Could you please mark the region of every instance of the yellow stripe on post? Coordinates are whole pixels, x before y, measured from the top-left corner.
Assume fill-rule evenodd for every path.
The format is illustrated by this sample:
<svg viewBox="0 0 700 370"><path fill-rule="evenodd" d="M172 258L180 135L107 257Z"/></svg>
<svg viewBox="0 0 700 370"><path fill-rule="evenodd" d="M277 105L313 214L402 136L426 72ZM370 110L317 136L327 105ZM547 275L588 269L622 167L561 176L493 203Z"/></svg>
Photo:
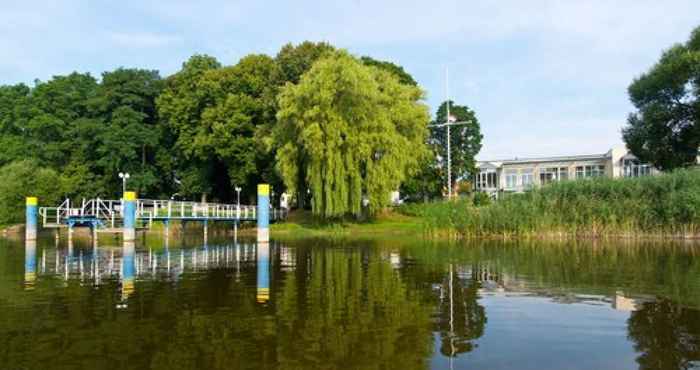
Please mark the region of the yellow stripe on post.
<svg viewBox="0 0 700 370"><path fill-rule="evenodd" d="M124 195L124 199L127 201L135 201L136 199L136 193L134 192L125 192Z"/></svg>
<svg viewBox="0 0 700 370"><path fill-rule="evenodd" d="M270 187L269 184L259 184L258 187L258 195L269 196L270 191Z"/></svg>
<svg viewBox="0 0 700 370"><path fill-rule="evenodd" d="M26 205L29 206L37 206L38 204L38 198L36 197L27 197L26 200Z"/></svg>

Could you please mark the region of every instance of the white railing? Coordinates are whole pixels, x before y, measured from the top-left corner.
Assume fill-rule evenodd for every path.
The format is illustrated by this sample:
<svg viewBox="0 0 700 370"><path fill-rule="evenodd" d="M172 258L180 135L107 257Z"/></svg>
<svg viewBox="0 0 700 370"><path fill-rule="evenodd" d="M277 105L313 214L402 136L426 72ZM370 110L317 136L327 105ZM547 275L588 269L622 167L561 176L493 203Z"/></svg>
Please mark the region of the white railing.
<svg viewBox="0 0 700 370"><path fill-rule="evenodd" d="M193 219L197 218L220 219L252 219L256 218L257 207L253 206L212 203L189 202L183 201L155 200L140 199L137 202L137 218L148 218L161 219L165 218L178 219Z"/></svg>
<svg viewBox="0 0 700 370"><path fill-rule="evenodd" d="M136 219L145 220L150 224L155 220L173 219L196 220L206 219L211 220L257 220L257 206L197 202L162 200L138 199L136 203ZM85 217L101 219L108 226L115 227L123 218L123 200L105 200L97 198L89 200L83 199L79 207L71 207L71 201L67 199L57 207L41 207L39 211L45 225L58 225L72 217ZM278 220L286 218L287 211L283 209L270 209L270 220Z"/></svg>

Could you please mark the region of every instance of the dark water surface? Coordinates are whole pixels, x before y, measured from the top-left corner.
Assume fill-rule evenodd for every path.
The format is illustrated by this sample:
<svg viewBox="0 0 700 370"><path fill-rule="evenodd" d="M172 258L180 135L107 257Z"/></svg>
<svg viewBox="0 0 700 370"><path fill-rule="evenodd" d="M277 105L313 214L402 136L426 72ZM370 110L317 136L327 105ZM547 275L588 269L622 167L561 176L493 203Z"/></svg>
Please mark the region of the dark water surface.
<svg viewBox="0 0 700 370"><path fill-rule="evenodd" d="M224 240L203 243L156 239L125 246L102 241L96 249L87 240L70 246L48 238L35 245L0 239L0 369L516 369L687 369L700 366L700 248L691 245L596 242L488 242L438 243L419 241L347 241L311 239L258 245L252 242Z"/></svg>

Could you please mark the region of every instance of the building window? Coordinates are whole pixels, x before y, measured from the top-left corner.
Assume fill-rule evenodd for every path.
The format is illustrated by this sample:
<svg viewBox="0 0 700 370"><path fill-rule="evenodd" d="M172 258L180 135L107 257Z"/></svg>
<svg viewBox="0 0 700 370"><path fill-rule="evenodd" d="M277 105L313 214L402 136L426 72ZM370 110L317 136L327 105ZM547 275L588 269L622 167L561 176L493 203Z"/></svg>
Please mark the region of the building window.
<svg viewBox="0 0 700 370"><path fill-rule="evenodd" d="M492 189L497 188L497 175L495 170L488 169L480 171L477 175L477 179L476 183L477 189Z"/></svg>
<svg viewBox="0 0 700 370"><path fill-rule="evenodd" d="M518 174L517 170L506 170L505 174L506 186L507 189L513 189L517 188L518 184Z"/></svg>
<svg viewBox="0 0 700 370"><path fill-rule="evenodd" d="M547 168L543 169L540 173L540 183L544 185L554 181L556 181L557 176L559 168L555 167L550 167L552 168Z"/></svg>
<svg viewBox="0 0 700 370"><path fill-rule="evenodd" d="M521 182L523 187L525 188L529 188L533 186L534 184L534 180L533 169L529 168L531 169L523 169L521 172Z"/></svg>
<svg viewBox="0 0 700 370"><path fill-rule="evenodd" d="M555 181L563 181L568 179L568 167L550 167L546 168L540 172L540 180L541 184L546 184Z"/></svg>
<svg viewBox="0 0 700 370"><path fill-rule="evenodd" d="M651 166L648 164L641 163L636 159L623 159L623 177L634 177L647 176L651 174Z"/></svg>
<svg viewBox="0 0 700 370"><path fill-rule="evenodd" d="M559 181L563 181L568 180L568 168L566 167L560 167L559 170L558 179Z"/></svg>
<svg viewBox="0 0 700 370"><path fill-rule="evenodd" d="M588 165L584 166L576 166L576 179L595 177L600 177L605 176L605 165Z"/></svg>

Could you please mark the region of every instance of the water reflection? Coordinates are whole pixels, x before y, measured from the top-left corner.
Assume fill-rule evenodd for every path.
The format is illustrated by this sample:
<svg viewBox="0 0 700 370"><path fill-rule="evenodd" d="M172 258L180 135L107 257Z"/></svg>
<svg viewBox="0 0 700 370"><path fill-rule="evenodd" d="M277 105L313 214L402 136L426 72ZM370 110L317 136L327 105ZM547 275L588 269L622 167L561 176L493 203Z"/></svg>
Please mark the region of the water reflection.
<svg viewBox="0 0 700 370"><path fill-rule="evenodd" d="M257 248L257 302L262 303L266 303L270 297L269 293L270 287L270 268L269 253L270 246L268 242L258 243Z"/></svg>
<svg viewBox="0 0 700 370"><path fill-rule="evenodd" d="M34 284L36 279L36 240L27 240L25 246L25 253L24 276L24 281L25 289L30 290L34 288Z"/></svg>
<svg viewBox="0 0 700 370"><path fill-rule="evenodd" d="M642 354L637 359L640 369L687 369L700 367L700 317L697 311L685 308L665 299L656 301L648 301L641 304L638 310L633 312L628 321L629 338L635 342L635 350Z"/></svg>
<svg viewBox="0 0 700 370"><path fill-rule="evenodd" d="M121 295L122 303L119 308L127 307L125 302L134 290L134 282L136 274L135 255L135 242L124 241L122 249L121 274ZM110 256L110 263L114 265L114 251L111 251ZM99 276L96 270L95 275ZM99 258L95 258L95 260L99 260ZM98 256L96 253L94 256Z"/></svg>
<svg viewBox="0 0 700 370"><path fill-rule="evenodd" d="M630 250L582 247L546 248L536 244L460 246L366 242L312 241L262 244L228 241L191 246L166 241L162 243L102 245L27 243L24 248L0 243L0 266L10 266L0 272L0 349L0 364L11 364L13 368L150 368L154 369L293 368L400 368L404 369L484 367L489 368L542 368L689 369L700 361L700 300L694 288L700 288L700 263L692 252L655 249ZM28 351L27 343L42 343L40 354ZM571 365L569 359L575 356L581 360Z"/></svg>
<svg viewBox="0 0 700 370"><path fill-rule="evenodd" d="M487 320L484 307L478 303L478 291L481 285L478 279L478 268L474 269L459 268L455 271L455 267L450 263L448 273L441 287L440 294L439 316L437 322L437 326L441 336L440 352L444 355L454 357L462 353L470 352L476 347L475 340L483 335Z"/></svg>

